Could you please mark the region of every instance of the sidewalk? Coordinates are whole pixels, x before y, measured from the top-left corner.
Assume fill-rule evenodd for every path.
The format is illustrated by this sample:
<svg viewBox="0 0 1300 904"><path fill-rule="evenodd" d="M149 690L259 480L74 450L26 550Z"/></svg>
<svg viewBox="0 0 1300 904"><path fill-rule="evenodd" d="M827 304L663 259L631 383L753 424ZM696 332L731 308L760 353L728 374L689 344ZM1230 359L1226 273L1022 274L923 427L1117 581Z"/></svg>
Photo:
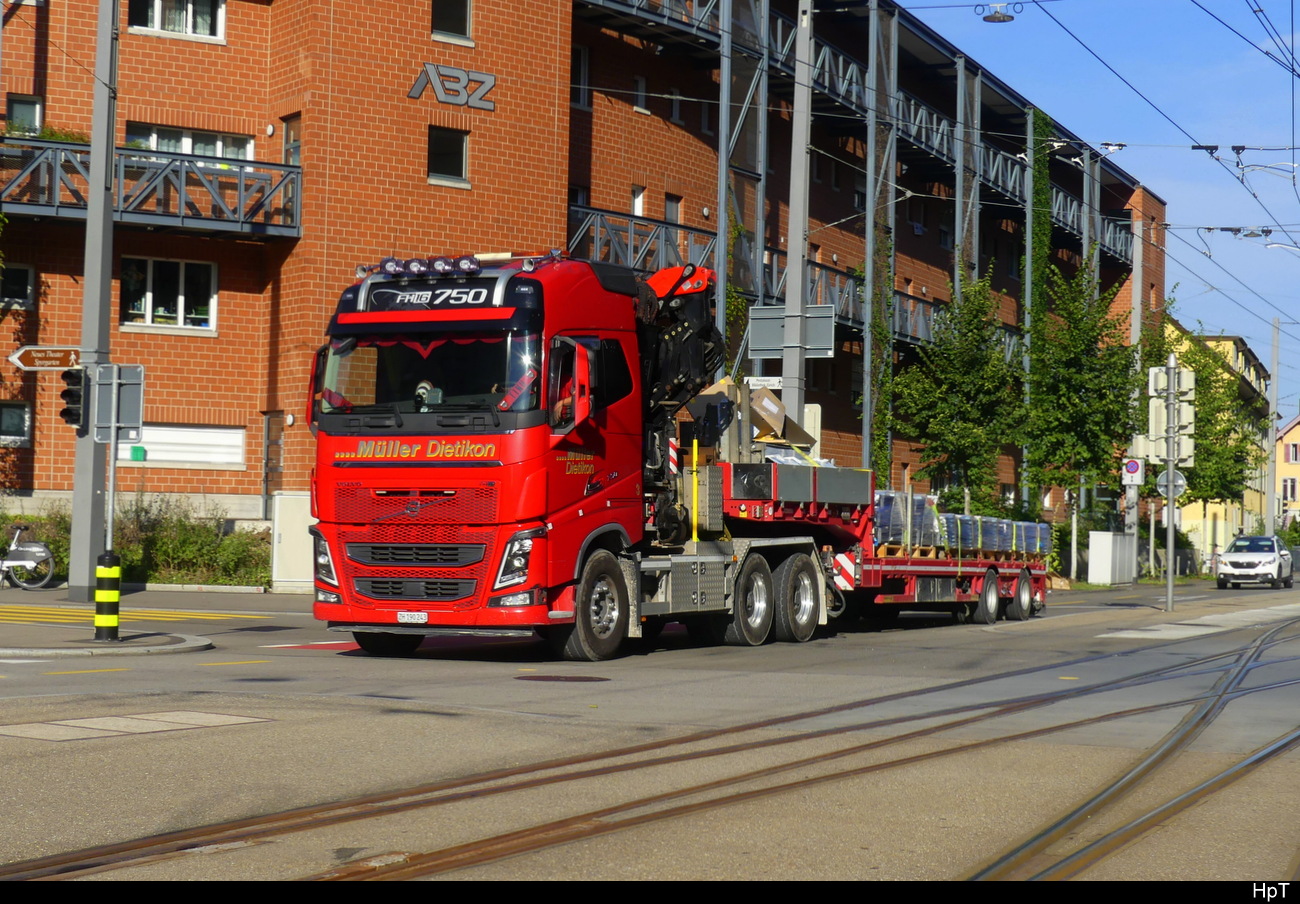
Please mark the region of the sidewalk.
<svg viewBox="0 0 1300 904"><path fill-rule="evenodd" d="M117 641L96 641L93 620L94 603L71 601L67 586L28 591L4 586L0 588L0 618L21 616L32 620L19 623L0 622L0 658L14 659L136 655L181 653L211 649L214 645L204 637L119 628ZM259 588L207 587L177 587L151 585L123 587L119 610L176 610L197 609L242 612L253 610L271 612L310 611L311 596L307 594L273 594L260 592ZM50 609L65 609L85 615L74 624L54 624L49 614Z"/></svg>

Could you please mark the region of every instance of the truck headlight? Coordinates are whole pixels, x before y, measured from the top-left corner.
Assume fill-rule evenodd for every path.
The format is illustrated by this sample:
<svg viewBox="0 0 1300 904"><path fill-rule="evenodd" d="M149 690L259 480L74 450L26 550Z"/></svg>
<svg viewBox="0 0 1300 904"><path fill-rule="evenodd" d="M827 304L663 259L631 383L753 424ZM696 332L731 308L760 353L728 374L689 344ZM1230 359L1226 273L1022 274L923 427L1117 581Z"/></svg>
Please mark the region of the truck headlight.
<svg viewBox="0 0 1300 904"><path fill-rule="evenodd" d="M515 533L505 544L496 580L493 589L500 589L518 584L527 580L534 540L545 535L545 528L536 528Z"/></svg>
<svg viewBox="0 0 1300 904"><path fill-rule="evenodd" d="M338 586L338 582L328 542L321 534L313 532L313 557L314 571L316 579L333 585Z"/></svg>

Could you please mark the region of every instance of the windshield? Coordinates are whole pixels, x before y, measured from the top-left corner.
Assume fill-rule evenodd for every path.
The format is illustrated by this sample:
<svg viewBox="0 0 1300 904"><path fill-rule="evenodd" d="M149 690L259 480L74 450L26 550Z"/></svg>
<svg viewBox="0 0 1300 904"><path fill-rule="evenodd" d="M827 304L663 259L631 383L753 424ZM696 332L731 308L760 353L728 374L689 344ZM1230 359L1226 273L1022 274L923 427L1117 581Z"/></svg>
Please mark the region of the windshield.
<svg viewBox="0 0 1300 904"><path fill-rule="evenodd" d="M1241 553L1272 553L1276 551L1272 538L1261 537L1245 537L1234 539L1227 551Z"/></svg>
<svg viewBox="0 0 1300 904"><path fill-rule="evenodd" d="M504 332L466 332L444 333L425 332L363 337L332 338L321 385L320 408L321 414L360 413L430 413L471 410L530 411L539 408L540 368L539 340L536 334Z"/></svg>

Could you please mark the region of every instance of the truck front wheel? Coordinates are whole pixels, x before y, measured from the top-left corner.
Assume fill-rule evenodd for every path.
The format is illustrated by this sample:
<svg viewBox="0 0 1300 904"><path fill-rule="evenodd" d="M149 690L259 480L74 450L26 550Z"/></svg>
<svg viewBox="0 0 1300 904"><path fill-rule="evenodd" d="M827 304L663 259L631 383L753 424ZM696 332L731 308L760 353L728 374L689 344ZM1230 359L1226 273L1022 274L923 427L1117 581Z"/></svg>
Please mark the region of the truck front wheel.
<svg viewBox="0 0 1300 904"><path fill-rule="evenodd" d="M547 633L559 656L569 660L580 661L602 661L616 656L626 634L629 609L628 594L621 569L615 554L602 549L591 554L583 568L575 599L575 621L572 625L552 627Z"/></svg>

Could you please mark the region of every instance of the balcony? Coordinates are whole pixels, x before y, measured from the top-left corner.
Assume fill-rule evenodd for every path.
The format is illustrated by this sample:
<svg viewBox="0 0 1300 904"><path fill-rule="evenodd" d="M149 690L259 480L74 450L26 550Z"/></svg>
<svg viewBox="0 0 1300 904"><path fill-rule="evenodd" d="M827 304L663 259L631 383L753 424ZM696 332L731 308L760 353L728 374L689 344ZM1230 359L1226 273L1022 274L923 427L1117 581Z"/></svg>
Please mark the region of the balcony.
<svg viewBox="0 0 1300 904"><path fill-rule="evenodd" d="M278 164L119 148L114 152L114 221L118 223L254 236L301 237L301 167ZM85 220L89 190L90 146L8 137L0 141L0 212L10 216L50 217Z"/></svg>

